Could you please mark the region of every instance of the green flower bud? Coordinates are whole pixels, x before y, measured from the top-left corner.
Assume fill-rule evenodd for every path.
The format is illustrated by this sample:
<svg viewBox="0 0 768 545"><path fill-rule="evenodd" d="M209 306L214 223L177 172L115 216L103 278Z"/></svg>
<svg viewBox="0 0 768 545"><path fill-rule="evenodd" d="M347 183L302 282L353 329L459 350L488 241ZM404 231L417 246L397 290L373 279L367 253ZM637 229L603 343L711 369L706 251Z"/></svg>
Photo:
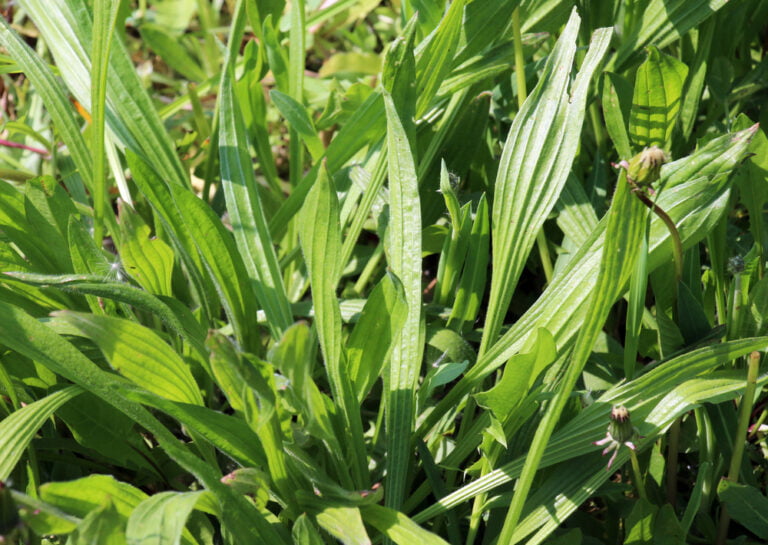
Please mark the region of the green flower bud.
<svg viewBox="0 0 768 545"><path fill-rule="evenodd" d="M630 442L633 438L635 434L635 430L631 423L628 410L623 406L614 406L611 411L611 421L608 427L608 433L616 442L621 443Z"/></svg>
<svg viewBox="0 0 768 545"><path fill-rule="evenodd" d="M660 148L655 146L645 149L630 160L627 167L627 176L630 182L640 187L650 187L653 183L659 179L662 165L669 161L668 155Z"/></svg>

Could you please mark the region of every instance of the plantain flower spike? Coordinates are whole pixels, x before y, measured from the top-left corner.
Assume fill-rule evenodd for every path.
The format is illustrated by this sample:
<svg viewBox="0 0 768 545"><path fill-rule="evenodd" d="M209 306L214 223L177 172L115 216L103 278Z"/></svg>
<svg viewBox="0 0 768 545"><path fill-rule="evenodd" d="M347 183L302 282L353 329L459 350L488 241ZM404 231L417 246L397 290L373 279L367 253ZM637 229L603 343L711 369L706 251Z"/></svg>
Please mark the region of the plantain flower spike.
<svg viewBox="0 0 768 545"><path fill-rule="evenodd" d="M669 157L664 150L655 145L644 149L628 161L622 161L621 165L627 170L627 177L630 183L641 188L650 188L653 183L659 179L662 165L669 161Z"/></svg>
<svg viewBox="0 0 768 545"><path fill-rule="evenodd" d="M610 469L617 455L618 451L622 445L636 451L636 447L632 440L638 435L637 429L632 424L630 420L629 411L622 405L612 407L610 421L605 438L599 441L592 443L599 446L607 445L601 454L605 455L609 452L614 451L608 463L607 469Z"/></svg>

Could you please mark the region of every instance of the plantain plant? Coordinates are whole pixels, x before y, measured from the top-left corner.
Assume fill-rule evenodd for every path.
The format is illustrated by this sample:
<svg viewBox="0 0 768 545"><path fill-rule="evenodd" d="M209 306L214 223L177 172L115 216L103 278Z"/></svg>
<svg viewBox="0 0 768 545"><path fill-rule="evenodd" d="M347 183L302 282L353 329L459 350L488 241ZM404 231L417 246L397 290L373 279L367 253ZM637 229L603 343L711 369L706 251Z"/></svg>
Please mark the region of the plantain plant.
<svg viewBox="0 0 768 545"><path fill-rule="evenodd" d="M0 38L3 131L0 154L0 541L14 543L355 544L670 543L768 540L765 467L765 352L768 348L765 206L768 199L768 140L758 122L766 120L765 0L556 1L552 0L232 1L20 0L1 9Z"/></svg>

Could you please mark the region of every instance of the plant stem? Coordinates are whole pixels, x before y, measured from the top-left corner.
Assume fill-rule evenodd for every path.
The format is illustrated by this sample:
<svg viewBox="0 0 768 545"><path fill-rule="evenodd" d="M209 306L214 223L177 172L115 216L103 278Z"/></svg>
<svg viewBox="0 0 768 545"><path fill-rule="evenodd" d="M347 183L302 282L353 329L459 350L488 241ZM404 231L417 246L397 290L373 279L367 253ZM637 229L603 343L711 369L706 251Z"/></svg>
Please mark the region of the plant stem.
<svg viewBox="0 0 768 545"><path fill-rule="evenodd" d="M630 455L631 465L633 473L633 478L635 482L635 486L641 499L648 500L644 483L641 470L639 464L638 458L635 450L630 449Z"/></svg>
<svg viewBox="0 0 768 545"><path fill-rule="evenodd" d="M735 339L741 312L742 302L742 284L741 273L735 271L734 276L734 286L731 304L731 311L727 321L728 332L726 337L729 339Z"/></svg>
<svg viewBox="0 0 768 545"><path fill-rule="evenodd" d="M644 192L636 189L635 193L641 201L663 221L670 233L673 245L673 252L675 271L676 282L679 283L682 277L683 265L683 254L682 245L679 233L674 222L655 202L651 201Z"/></svg>
<svg viewBox="0 0 768 545"><path fill-rule="evenodd" d="M759 370L760 353L756 351L749 355L746 388L739 407L739 413L737 427L727 479L733 482L738 482L739 474L745 447L745 443L756 387L756 382ZM718 531L717 545L725 545L730 518L727 511L727 507L723 505L721 510Z"/></svg>
<svg viewBox="0 0 768 545"><path fill-rule="evenodd" d="M666 490L667 502L673 506L675 505L677 485L677 462L678 454L681 418L677 418L673 423L669 431L669 440L667 453L666 472Z"/></svg>

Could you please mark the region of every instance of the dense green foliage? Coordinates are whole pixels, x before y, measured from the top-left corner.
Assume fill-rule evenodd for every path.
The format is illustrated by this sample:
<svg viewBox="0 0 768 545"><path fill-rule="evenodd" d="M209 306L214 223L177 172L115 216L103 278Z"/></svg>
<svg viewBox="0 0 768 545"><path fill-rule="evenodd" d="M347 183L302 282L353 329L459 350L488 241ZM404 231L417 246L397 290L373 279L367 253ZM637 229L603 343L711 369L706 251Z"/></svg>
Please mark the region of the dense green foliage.
<svg viewBox="0 0 768 545"><path fill-rule="evenodd" d="M20 0L6 5L0 23L0 419L0 535L7 543L189 545L366 543L433 544L757 543L768 540L765 352L768 348L768 281L766 277L768 140L759 122L768 122L768 1L764 0L492 0L138 0Z"/></svg>

